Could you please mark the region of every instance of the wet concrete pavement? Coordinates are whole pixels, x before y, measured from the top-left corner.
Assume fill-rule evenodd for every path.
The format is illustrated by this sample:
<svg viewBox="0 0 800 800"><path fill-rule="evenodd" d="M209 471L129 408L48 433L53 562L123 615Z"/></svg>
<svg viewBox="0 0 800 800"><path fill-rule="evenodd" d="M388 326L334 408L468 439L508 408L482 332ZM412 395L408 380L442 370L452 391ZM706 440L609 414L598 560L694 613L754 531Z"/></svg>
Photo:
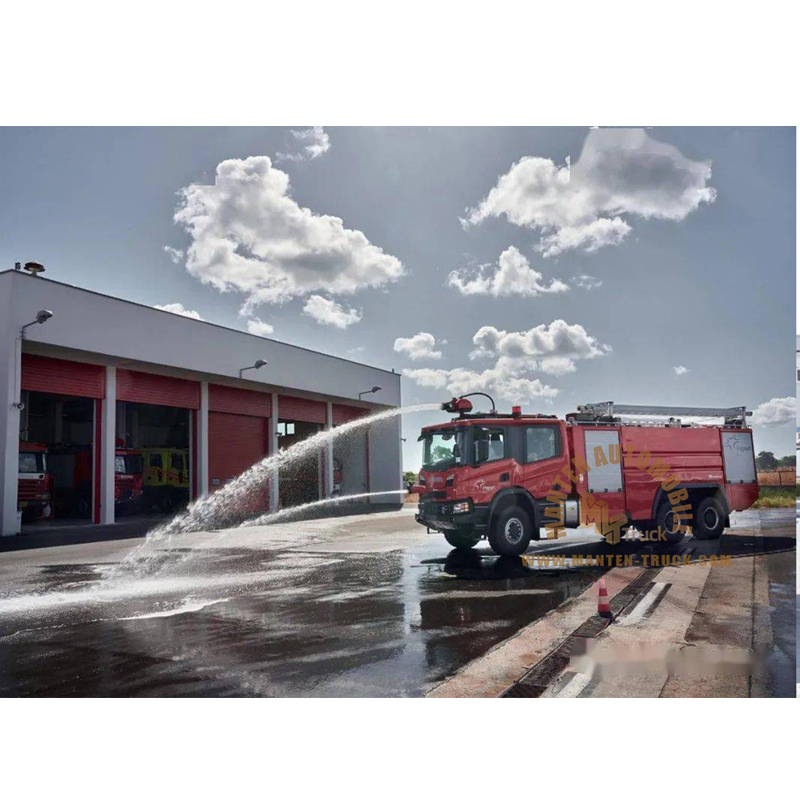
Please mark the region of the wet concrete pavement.
<svg viewBox="0 0 800 800"><path fill-rule="evenodd" d="M419 696L467 663L584 590L605 571L600 568L528 568L518 559L498 559L484 544L465 557L453 552L440 535L427 536L408 512L283 524L218 533L193 534L164 556L158 572L140 577L106 577L136 543L115 541L0 554L0 695L16 696ZM626 543L612 549L591 532L575 531L564 541L539 543L528 552L655 552L658 544ZM725 546L748 558L748 537L725 536ZM793 574L776 577L776 591L795 586ZM675 548L696 552L709 546L689 539ZM771 548L792 550L794 539L772 541Z"/></svg>

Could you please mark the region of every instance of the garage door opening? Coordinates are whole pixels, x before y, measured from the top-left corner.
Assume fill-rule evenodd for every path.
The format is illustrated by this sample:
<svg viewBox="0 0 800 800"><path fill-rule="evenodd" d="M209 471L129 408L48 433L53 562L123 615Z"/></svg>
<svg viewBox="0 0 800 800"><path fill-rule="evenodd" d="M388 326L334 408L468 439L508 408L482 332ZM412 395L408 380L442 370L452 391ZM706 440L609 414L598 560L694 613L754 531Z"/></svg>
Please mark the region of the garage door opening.
<svg viewBox="0 0 800 800"><path fill-rule="evenodd" d="M190 409L118 400L116 410L115 494L115 513L120 516L145 515L159 512L171 514L188 504L191 496L192 446L193 413Z"/></svg>
<svg viewBox="0 0 800 800"><path fill-rule="evenodd" d="M324 492L322 481L322 468L323 452L321 448L313 448L309 453L302 457L294 459L291 463L280 468L279 475L279 500L282 508L300 505L322 499ZM280 418L277 427L279 449L284 450L314 435L323 429L323 424Z"/></svg>
<svg viewBox="0 0 800 800"><path fill-rule="evenodd" d="M334 469L333 492L334 496L342 496L369 493L368 456L368 428L357 428L336 438L333 445L333 465ZM364 409L341 405L333 405L332 412L334 428L365 416L368 412Z"/></svg>
<svg viewBox="0 0 800 800"><path fill-rule="evenodd" d="M23 391L19 455L18 503L24 527L46 523L92 519L95 505L97 464L95 444L97 412L96 401L90 398L36 391Z"/></svg>

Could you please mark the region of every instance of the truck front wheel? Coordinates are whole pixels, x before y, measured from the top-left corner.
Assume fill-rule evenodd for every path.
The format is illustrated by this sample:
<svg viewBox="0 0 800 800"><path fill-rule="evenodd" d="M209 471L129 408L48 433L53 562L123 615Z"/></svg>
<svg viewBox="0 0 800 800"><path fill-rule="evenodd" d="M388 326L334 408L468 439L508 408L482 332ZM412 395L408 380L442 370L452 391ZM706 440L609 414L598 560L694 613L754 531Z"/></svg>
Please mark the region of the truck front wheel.
<svg viewBox="0 0 800 800"><path fill-rule="evenodd" d="M471 532L459 531L446 531L444 534L446 540L450 545L458 550L468 551L475 546L480 540L480 534L476 534Z"/></svg>
<svg viewBox="0 0 800 800"><path fill-rule="evenodd" d="M520 555L526 551L530 543L533 531L532 523L528 514L518 506L509 506L501 511L493 522L489 536L489 542L494 552L500 555Z"/></svg>
<svg viewBox="0 0 800 800"><path fill-rule="evenodd" d="M720 538L724 530L726 519L721 505L718 500L713 497L705 497L698 505L696 509L693 530L693 535L697 538L703 540L711 540Z"/></svg>

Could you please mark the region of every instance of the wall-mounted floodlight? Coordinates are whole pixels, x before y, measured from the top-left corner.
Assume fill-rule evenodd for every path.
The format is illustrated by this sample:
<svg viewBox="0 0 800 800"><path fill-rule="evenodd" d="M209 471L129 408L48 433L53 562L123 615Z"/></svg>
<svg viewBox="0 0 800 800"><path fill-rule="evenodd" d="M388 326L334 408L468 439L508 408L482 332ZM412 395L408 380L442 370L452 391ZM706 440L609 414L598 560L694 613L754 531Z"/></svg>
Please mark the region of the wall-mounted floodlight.
<svg viewBox="0 0 800 800"><path fill-rule="evenodd" d="M382 390L380 389L383 388L379 386L375 386L368 390L359 393L358 398L360 400L362 399L363 395L368 394L372 394Z"/></svg>
<svg viewBox="0 0 800 800"><path fill-rule="evenodd" d="M25 337L25 331L27 328L37 324L42 324L54 316L52 312L43 308L42 310L38 311L34 320L21 327L20 332L20 337L24 339Z"/></svg>
<svg viewBox="0 0 800 800"><path fill-rule="evenodd" d="M251 366L246 367L239 370L239 377L242 378L244 372L248 370L256 370L261 368L267 365L267 360L259 359Z"/></svg>

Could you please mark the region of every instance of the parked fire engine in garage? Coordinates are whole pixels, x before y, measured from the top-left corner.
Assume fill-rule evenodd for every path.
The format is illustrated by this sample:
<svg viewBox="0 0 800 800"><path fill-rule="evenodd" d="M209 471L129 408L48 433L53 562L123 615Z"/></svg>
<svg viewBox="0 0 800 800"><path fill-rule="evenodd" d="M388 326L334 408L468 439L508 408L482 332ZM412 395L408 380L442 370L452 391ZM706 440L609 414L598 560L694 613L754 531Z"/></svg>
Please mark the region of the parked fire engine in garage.
<svg viewBox="0 0 800 800"><path fill-rule="evenodd" d="M646 450L653 459L660 459L680 481L669 493L686 489L685 504L691 505L691 534L700 539L717 539L729 525L729 513L749 508L759 495L751 429L746 426L747 409L616 405L612 402L581 406L564 420L544 415L523 415L518 406L509 415L496 412L493 399L491 413L472 413L472 404L467 398L475 393L445 402L441 409L459 416L446 424L425 427L420 437L424 447L422 468L413 491L420 495L417 521L429 529L443 533L451 546L467 550L486 537L493 550L500 555L522 554L549 521L546 509L556 504L546 499L556 487L567 496L562 505L565 527L578 528L587 508L600 496L610 515L647 534L659 531L666 542L678 542L685 534L685 523L676 514L660 481L636 463L636 455ZM683 424L679 417L723 417L723 425ZM622 421L629 416L670 417L661 423ZM597 459L597 449L619 457ZM574 464L583 464L589 469L577 469ZM565 490L564 475L570 476Z"/></svg>
<svg viewBox="0 0 800 800"><path fill-rule="evenodd" d="M18 490L18 507L22 514L23 522L28 523L52 518L53 514L52 495L52 476L48 473L47 458L47 447L42 444L20 440L19 445Z"/></svg>
<svg viewBox="0 0 800 800"><path fill-rule="evenodd" d="M187 450L176 448L143 448L141 451L144 464L144 502L148 509L156 505L165 513L170 513L179 507L187 504L190 498L189 469L189 455Z"/></svg>

